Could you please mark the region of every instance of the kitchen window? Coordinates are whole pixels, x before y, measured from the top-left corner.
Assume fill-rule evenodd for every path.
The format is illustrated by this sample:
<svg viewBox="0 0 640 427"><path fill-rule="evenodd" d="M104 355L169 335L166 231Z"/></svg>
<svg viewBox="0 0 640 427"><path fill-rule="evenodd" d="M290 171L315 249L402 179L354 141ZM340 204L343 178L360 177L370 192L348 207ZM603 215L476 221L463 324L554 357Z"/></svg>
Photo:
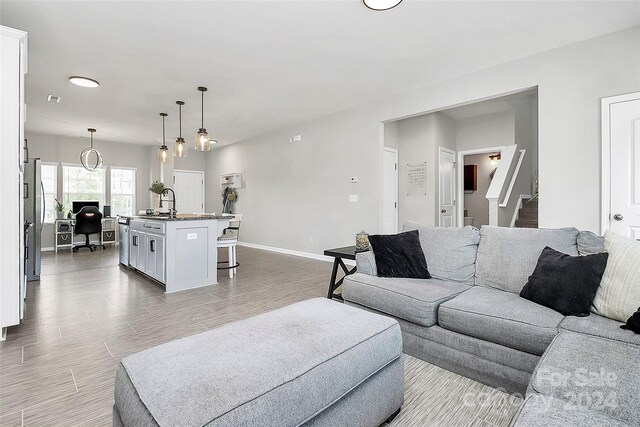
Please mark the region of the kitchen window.
<svg viewBox="0 0 640 427"><path fill-rule="evenodd" d="M136 170L131 168L121 168L111 167L111 214L114 216L118 215L123 216L133 216L135 209L135 196Z"/></svg>
<svg viewBox="0 0 640 427"><path fill-rule="evenodd" d="M41 178L43 189L44 211L44 223L53 223L57 216L55 207L57 195L57 175L58 163L45 163L43 162L41 166Z"/></svg>
<svg viewBox="0 0 640 427"><path fill-rule="evenodd" d="M71 209L73 201L99 201L101 211L106 199L105 169L102 168L92 172L87 170L83 166L69 165L63 165L63 201L66 209Z"/></svg>

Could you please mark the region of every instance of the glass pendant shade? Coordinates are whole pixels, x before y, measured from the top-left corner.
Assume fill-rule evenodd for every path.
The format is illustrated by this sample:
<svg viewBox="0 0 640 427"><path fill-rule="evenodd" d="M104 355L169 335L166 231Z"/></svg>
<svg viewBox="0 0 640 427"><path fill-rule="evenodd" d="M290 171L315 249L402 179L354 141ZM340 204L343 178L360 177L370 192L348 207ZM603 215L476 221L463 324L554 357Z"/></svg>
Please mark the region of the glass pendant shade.
<svg viewBox="0 0 640 427"><path fill-rule="evenodd" d="M174 144L174 157L179 158L186 158L187 156L187 146L184 138L179 137L181 138L177 138Z"/></svg>
<svg viewBox="0 0 640 427"><path fill-rule="evenodd" d="M185 103L182 101L176 101L176 103L179 107L179 136L176 140L174 144L174 157L179 158L187 158L187 145L182 135L181 131L182 111L182 107Z"/></svg>
<svg viewBox="0 0 640 427"><path fill-rule="evenodd" d="M198 89L201 93L201 112L202 116L201 127L196 134L195 139L195 150L200 151L210 151L211 148L209 135L204 127L204 94L207 90L207 87L198 87Z"/></svg>
<svg viewBox="0 0 640 427"><path fill-rule="evenodd" d="M168 159L169 155L169 150L167 146L163 145L159 148L158 153L158 159L161 163L165 163Z"/></svg>
<svg viewBox="0 0 640 427"><path fill-rule="evenodd" d="M166 163L169 157L169 152L165 139L165 118L166 118L168 114L166 113L159 113L162 118L162 144L158 151L158 160L162 163Z"/></svg>
<svg viewBox="0 0 640 427"><path fill-rule="evenodd" d="M195 149L198 151L210 151L210 141L209 136L205 128L200 128L196 134L195 141Z"/></svg>

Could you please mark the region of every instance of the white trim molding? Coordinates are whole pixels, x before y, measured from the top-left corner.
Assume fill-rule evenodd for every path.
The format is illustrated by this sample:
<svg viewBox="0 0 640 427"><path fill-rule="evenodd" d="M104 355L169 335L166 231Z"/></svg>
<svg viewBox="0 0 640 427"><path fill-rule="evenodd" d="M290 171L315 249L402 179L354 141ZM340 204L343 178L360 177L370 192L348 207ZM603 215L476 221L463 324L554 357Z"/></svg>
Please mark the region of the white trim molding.
<svg viewBox="0 0 640 427"><path fill-rule="evenodd" d="M333 262L335 258L327 256L308 252L300 251L269 246L246 242L238 242L238 245L241 246L273 252L301 257L311 259L328 262ZM355 261L349 260L343 260L346 265L354 266L356 265Z"/></svg>

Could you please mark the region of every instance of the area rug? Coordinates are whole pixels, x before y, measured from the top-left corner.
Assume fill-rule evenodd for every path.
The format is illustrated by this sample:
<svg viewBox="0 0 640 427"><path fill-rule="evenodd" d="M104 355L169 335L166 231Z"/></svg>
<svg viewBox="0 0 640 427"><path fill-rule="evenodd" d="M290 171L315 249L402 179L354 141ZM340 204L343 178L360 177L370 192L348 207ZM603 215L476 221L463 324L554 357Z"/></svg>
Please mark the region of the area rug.
<svg viewBox="0 0 640 427"><path fill-rule="evenodd" d="M454 426L467 427L507 427L523 402L521 397L500 391L413 357L405 355L405 402L399 415L390 425L394 427Z"/></svg>

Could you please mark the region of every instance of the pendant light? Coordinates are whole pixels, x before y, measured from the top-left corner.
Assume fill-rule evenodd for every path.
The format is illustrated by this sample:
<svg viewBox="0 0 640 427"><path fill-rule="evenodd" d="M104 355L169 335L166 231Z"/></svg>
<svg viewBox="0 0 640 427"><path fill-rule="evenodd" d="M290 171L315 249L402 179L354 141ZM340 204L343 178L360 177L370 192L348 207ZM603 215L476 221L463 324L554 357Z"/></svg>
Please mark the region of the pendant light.
<svg viewBox="0 0 640 427"><path fill-rule="evenodd" d="M391 9L399 5L403 0L363 0L364 5L368 8L372 10L379 11L383 11Z"/></svg>
<svg viewBox="0 0 640 427"><path fill-rule="evenodd" d="M174 146L174 157L181 158L187 158L187 145L184 139L181 134L181 129L182 107L185 103L182 101L176 101L176 103L179 107L179 136L176 140Z"/></svg>
<svg viewBox="0 0 640 427"><path fill-rule="evenodd" d="M165 118L166 118L168 114L166 113L159 113L162 118L162 133L163 135L162 144L158 151L158 159L161 163L165 163L168 159L169 155L169 151L165 141Z"/></svg>
<svg viewBox="0 0 640 427"><path fill-rule="evenodd" d="M201 93L202 100L201 107L202 119L201 123L201 127L196 134L195 139L195 150L200 151L210 151L210 141L209 136L204 126L204 106L203 108L204 100L204 93L208 89L205 87L198 87L198 89Z"/></svg>
<svg viewBox="0 0 640 427"><path fill-rule="evenodd" d="M98 170L102 166L103 160L102 156L98 150L93 147L93 135L96 131L96 129L90 128L88 130L90 133L90 147L84 149L81 153L80 158L82 166L87 170L92 172ZM93 154L95 157L95 161L89 161L89 157Z"/></svg>

